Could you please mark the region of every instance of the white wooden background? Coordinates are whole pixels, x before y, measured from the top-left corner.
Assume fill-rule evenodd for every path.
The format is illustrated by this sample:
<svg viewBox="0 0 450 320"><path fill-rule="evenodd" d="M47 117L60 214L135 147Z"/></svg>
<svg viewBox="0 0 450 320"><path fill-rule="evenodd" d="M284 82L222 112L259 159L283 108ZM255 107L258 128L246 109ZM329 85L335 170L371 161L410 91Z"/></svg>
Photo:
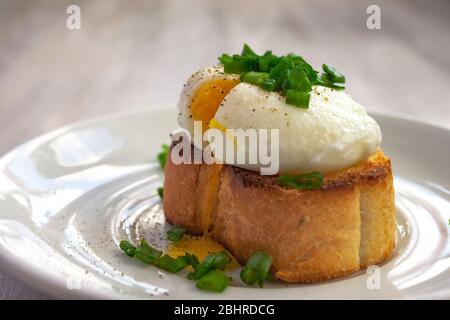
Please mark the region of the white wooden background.
<svg viewBox="0 0 450 320"><path fill-rule="evenodd" d="M347 91L369 109L380 109L408 114L445 125L450 125L450 1L440 0L370 0L325 1L301 0L264 1L248 0L207 0L133 1L93 0L89 1L11 0L0 0L0 126L1 130L0 153L4 153L19 143L68 123L111 112L160 105L174 106L182 83L190 73L204 66L214 64L221 52L237 52L246 41L259 52L271 48L277 53L295 52L305 56L317 68L324 62L331 64L346 75L348 80ZM0 299L39 299L48 297L18 280L2 269L0 261ZM81 8L82 30L72 32L65 27L66 9L69 4L78 4ZM381 30L368 30L366 26L368 4L378 4L381 9Z"/></svg>

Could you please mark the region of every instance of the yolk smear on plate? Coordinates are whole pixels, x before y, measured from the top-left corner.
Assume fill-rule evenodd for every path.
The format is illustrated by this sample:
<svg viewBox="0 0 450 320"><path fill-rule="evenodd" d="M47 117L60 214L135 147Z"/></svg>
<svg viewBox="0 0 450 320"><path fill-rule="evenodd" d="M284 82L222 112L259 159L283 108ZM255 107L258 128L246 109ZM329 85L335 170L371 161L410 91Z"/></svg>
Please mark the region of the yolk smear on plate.
<svg viewBox="0 0 450 320"><path fill-rule="evenodd" d="M206 131L209 127L209 123L216 113L225 96L239 83L239 80L227 79L218 79L216 80L212 80L200 86L192 100L190 108L194 121L202 121L203 125L203 131Z"/></svg>
<svg viewBox="0 0 450 320"><path fill-rule="evenodd" d="M186 253L193 254L201 261L210 253L216 252L225 251L229 254L232 259L231 263L226 267L226 271L234 270L240 267L239 263L236 260L224 247L207 235L196 237L197 236L184 235L183 238L176 242L172 242L167 249L167 254L174 258L184 255Z"/></svg>

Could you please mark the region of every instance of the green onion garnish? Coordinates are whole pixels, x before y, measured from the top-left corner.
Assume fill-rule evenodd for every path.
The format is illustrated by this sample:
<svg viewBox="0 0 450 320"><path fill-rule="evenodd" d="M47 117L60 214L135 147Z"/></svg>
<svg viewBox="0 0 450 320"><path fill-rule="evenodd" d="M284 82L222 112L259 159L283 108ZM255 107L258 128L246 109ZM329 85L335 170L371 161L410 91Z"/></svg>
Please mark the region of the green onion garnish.
<svg viewBox="0 0 450 320"><path fill-rule="evenodd" d="M313 172L309 173L294 175L282 175L278 177L278 181L281 185L299 189L310 190L318 189L322 186L323 182L323 175L319 172Z"/></svg>
<svg viewBox="0 0 450 320"><path fill-rule="evenodd" d="M174 242L179 241L183 236L186 231L186 229L179 227L176 226L167 231L167 239Z"/></svg>
<svg viewBox="0 0 450 320"><path fill-rule="evenodd" d="M179 256L174 258L166 254L163 255L161 251L151 247L144 239L136 249L130 242L123 240L119 246L128 256L133 257L147 264L153 265L163 270L173 273L177 273L189 266L193 267L195 271L188 274L189 280L196 280L196 286L200 289L221 292L227 288L231 280L220 270L224 270L227 264L231 263L231 258L225 251L209 254L200 264L197 257L186 252L184 256Z"/></svg>
<svg viewBox="0 0 450 320"><path fill-rule="evenodd" d="M133 246L130 242L123 240L120 242L120 246L121 250L125 252L128 256L133 257L143 262L148 264L152 264L161 256L162 252L148 245L148 243L143 239L140 244L137 248Z"/></svg>
<svg viewBox="0 0 450 320"><path fill-rule="evenodd" d="M129 257L134 257L136 249L130 242L123 240L122 240L119 245L122 251L124 251L126 255L131 256Z"/></svg>
<svg viewBox="0 0 450 320"><path fill-rule="evenodd" d="M296 107L307 109L309 105L310 95L310 93L292 90L293 89L289 89L287 90L286 99L286 103L291 105L298 106Z"/></svg>
<svg viewBox="0 0 450 320"><path fill-rule="evenodd" d="M193 266L197 264L198 264L198 260L196 256L191 255L187 252L184 256L180 256L176 258L172 258L172 257L168 255L164 255L155 261L155 266L161 269L168 271L172 273L177 273L185 268L190 265Z"/></svg>
<svg viewBox="0 0 450 320"><path fill-rule="evenodd" d="M223 271L228 264L231 263L231 258L225 251L210 253L200 264L197 257L188 253L183 256L179 256L174 258L152 247L143 239L137 248L127 241L124 240L120 242L120 247L128 256L133 257L147 264L153 265L163 270L173 273L177 273L189 266L194 267L194 272L188 273L188 280L196 280L196 285L198 289L220 292L224 291L229 285L232 279L224 274ZM255 252L249 259L246 266L242 269L240 275L243 282L249 285L258 284L261 288L264 280L268 278L270 269L272 262L272 257L264 252Z"/></svg>
<svg viewBox="0 0 450 320"><path fill-rule="evenodd" d="M324 63L322 67L324 71L327 74L330 81L330 82L335 83L345 83L345 76L337 71L336 69L325 64Z"/></svg>
<svg viewBox="0 0 450 320"><path fill-rule="evenodd" d="M167 159L169 151L169 147L167 144L163 144L162 146L162 150L157 154L157 159L160 165L161 169L164 169Z"/></svg>
<svg viewBox="0 0 450 320"><path fill-rule="evenodd" d="M147 264L154 264L156 260L160 258L163 252L152 247L143 239L140 244L137 248L135 252L134 257L143 262Z"/></svg>
<svg viewBox="0 0 450 320"><path fill-rule="evenodd" d="M246 265L241 271L240 276L242 281L247 284L250 285L258 284L261 288L263 285L263 281L268 277L273 258L265 252L259 251L261 252L256 252L252 254L248 261Z"/></svg>
<svg viewBox="0 0 450 320"><path fill-rule="evenodd" d="M293 90L297 92L305 93L309 93L311 91L312 87L311 83L306 73L301 69L294 69L292 70L288 70L286 77L285 83L286 85L286 90Z"/></svg>
<svg viewBox="0 0 450 320"><path fill-rule="evenodd" d="M199 263L197 257L188 253L187 252L184 256L180 256L176 258L173 258L167 255L162 255L162 252L152 247L143 239L140 244L137 248L127 241L124 240L120 242L120 247L128 256L133 257L147 264L154 265L159 268L173 273L176 273L182 270L188 266L192 266L194 267Z"/></svg>
<svg viewBox="0 0 450 320"><path fill-rule="evenodd" d="M215 253L211 253L207 256L205 258L202 262L196 265L193 272L188 273L188 279L193 280L197 280L201 278L211 270L224 270L227 264L231 263L231 257L224 251Z"/></svg>
<svg viewBox="0 0 450 320"><path fill-rule="evenodd" d="M163 199L164 195L164 191L163 187L158 187L157 190L157 192L160 198Z"/></svg>
<svg viewBox="0 0 450 320"><path fill-rule="evenodd" d="M246 44L244 44L243 49L241 55L244 56L256 56L256 55L252 49Z"/></svg>
<svg viewBox="0 0 450 320"><path fill-rule="evenodd" d="M252 71L247 73L246 73L241 77L243 81L248 83L257 84L257 85L263 82L265 78L269 77L269 74L264 72L258 72Z"/></svg>
<svg viewBox="0 0 450 320"><path fill-rule="evenodd" d="M199 289L212 291L219 292L223 292L228 286L231 280L222 272L217 270L213 270L211 271L210 271L201 278L196 281L196 285Z"/></svg>
<svg viewBox="0 0 450 320"><path fill-rule="evenodd" d="M345 77L334 68L323 63L323 72L319 77L319 72L313 69L311 65L306 62L303 57L293 54L289 54L286 56L274 56L271 51L266 51L262 56L258 55L245 43L244 47L240 55L233 55L223 54L219 59L220 63L223 64L225 73L230 73L239 74L241 81L256 85L267 91L277 91L286 97L286 103L301 108L308 108L310 93L312 85L320 85L340 90L344 89Z"/></svg>

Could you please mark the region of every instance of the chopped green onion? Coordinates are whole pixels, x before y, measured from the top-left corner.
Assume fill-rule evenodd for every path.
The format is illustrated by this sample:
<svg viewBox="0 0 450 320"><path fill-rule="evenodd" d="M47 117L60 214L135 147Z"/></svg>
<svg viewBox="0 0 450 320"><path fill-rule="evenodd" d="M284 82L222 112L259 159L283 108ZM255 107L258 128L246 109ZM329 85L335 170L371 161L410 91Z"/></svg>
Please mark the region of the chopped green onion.
<svg viewBox="0 0 450 320"><path fill-rule="evenodd" d="M197 280L203 277L207 273L212 270L224 270L227 264L231 263L231 257L224 251L215 253L211 253L207 256L205 258L202 262L196 265L193 272L188 273L188 279L193 280Z"/></svg>
<svg viewBox="0 0 450 320"><path fill-rule="evenodd" d="M120 249L125 252L125 254L131 257L134 257L136 249L131 243L125 240L122 240L119 245Z"/></svg>
<svg viewBox="0 0 450 320"><path fill-rule="evenodd" d="M247 56L237 55L231 56L223 54L221 58L219 58L220 62L224 65L224 71L227 73L232 73L239 74L255 70L258 70L259 59L257 56L245 55Z"/></svg>
<svg viewBox="0 0 450 320"><path fill-rule="evenodd" d="M161 169L164 169L166 164L169 151L169 146L166 144L164 144L163 143L161 152L158 153L157 158L158 161L160 165Z"/></svg>
<svg viewBox="0 0 450 320"><path fill-rule="evenodd" d="M179 258L178 263L175 263L176 260L170 256L165 254L155 261L155 266L161 269L175 273L176 271L174 270L178 270L178 264L182 265L181 266L180 270L187 266L186 261L183 260L185 259L180 259Z"/></svg>
<svg viewBox="0 0 450 320"><path fill-rule="evenodd" d="M267 77L262 82L258 84L261 88L267 91L271 92L275 90L277 85L276 81L274 79Z"/></svg>
<svg viewBox="0 0 450 320"><path fill-rule="evenodd" d="M152 257L147 255L140 251L136 251L134 257L142 262L146 264L153 264L155 261L156 260Z"/></svg>
<svg viewBox="0 0 450 320"><path fill-rule="evenodd" d="M269 276L270 269L273 259L273 258L265 252L260 251L252 254L248 261L246 265L241 271L240 276L242 281L247 284L250 285L258 284L261 288L264 280Z"/></svg>
<svg viewBox="0 0 450 320"><path fill-rule="evenodd" d="M328 76L329 78L332 83L345 83L345 76L339 72L334 68L325 64L324 63L322 67L324 71Z"/></svg>
<svg viewBox="0 0 450 320"><path fill-rule="evenodd" d="M273 55L271 51L266 51L263 56L260 56L259 59L259 70L262 72L269 72L274 66L278 64L279 60L279 59L277 56Z"/></svg>
<svg viewBox="0 0 450 320"><path fill-rule="evenodd" d="M222 292L229 286L231 279L222 272L217 270L213 270L211 271L210 271L201 278L196 281L196 285L198 289L213 291L218 292Z"/></svg>
<svg viewBox="0 0 450 320"><path fill-rule="evenodd" d="M176 226L167 231L167 239L174 242L179 241L183 236L186 231L186 229L179 227Z"/></svg>
<svg viewBox="0 0 450 320"><path fill-rule="evenodd" d="M224 251L220 251L222 252L219 252L212 254L213 258L213 264L214 268L221 270L224 270L228 264L232 261L230 256Z"/></svg>
<svg viewBox="0 0 450 320"><path fill-rule="evenodd" d="M148 243L143 239L140 244L137 248L135 252L134 257L143 262L147 264L154 264L156 260L160 258L162 254L162 251L156 249L148 245Z"/></svg>
<svg viewBox="0 0 450 320"><path fill-rule="evenodd" d="M281 185L299 189L310 190L317 189L321 187L323 183L323 175L319 172L313 172L309 173L294 175L283 175L279 176L278 181Z"/></svg>
<svg viewBox="0 0 450 320"><path fill-rule="evenodd" d="M187 253L186 252L184 257L186 257L188 261L188 263L189 265L195 268L199 263L199 262L198 258L194 255Z"/></svg>
<svg viewBox="0 0 450 320"><path fill-rule="evenodd" d="M317 80L317 84L339 90L341 90L345 89L344 82L345 84L345 76L338 72L336 69L325 64L324 63L322 67L324 71Z"/></svg>
<svg viewBox="0 0 450 320"><path fill-rule="evenodd" d="M230 73L239 74L241 81L256 85L267 91L277 91L281 94L286 97L286 103L297 107L308 108L310 97L310 92L313 85L320 85L340 90L345 89L345 76L332 67L325 64L322 67L324 72L319 76L318 72L300 56L291 53L286 56L279 56L273 55L271 51L267 51L261 56L257 55L246 43L241 54L231 56L224 53L218 60L223 64L225 73Z"/></svg>
<svg viewBox="0 0 450 320"><path fill-rule="evenodd" d="M341 90L345 89L345 87L343 84L337 83L333 83L330 79L328 74L326 73L324 73L320 75L317 80L317 84L318 84L325 87L329 87L334 89Z"/></svg>
<svg viewBox="0 0 450 320"><path fill-rule="evenodd" d="M172 257L168 255L164 255L155 261L155 266L166 271L168 271L172 273L177 273L185 268L190 265L194 261L192 257L194 257L198 262L198 259L194 256L192 256L188 254L185 254L187 255L176 257L178 258L172 258Z"/></svg>
<svg viewBox="0 0 450 320"><path fill-rule="evenodd" d="M137 250L153 258L158 258L162 255L162 251L161 251L150 246L145 239L142 239L140 244Z"/></svg>
<svg viewBox="0 0 450 320"><path fill-rule="evenodd" d="M268 91L274 91L276 87L276 82L274 79L270 78L268 73L264 72L259 72L251 71L241 75L241 81L257 85L262 88Z"/></svg>
<svg viewBox="0 0 450 320"><path fill-rule="evenodd" d="M233 63L233 57L231 57L231 56L227 54L223 54L220 58L219 56L219 62L224 65L227 65Z"/></svg>
<svg viewBox="0 0 450 320"><path fill-rule="evenodd" d="M264 55L259 58L259 68L261 72L268 72L269 70L273 55L272 55L271 51L267 51Z"/></svg>
<svg viewBox="0 0 450 320"><path fill-rule="evenodd" d="M163 199L164 195L164 191L163 187L158 187L157 190L157 192L160 198Z"/></svg>
<svg viewBox="0 0 450 320"><path fill-rule="evenodd" d="M289 70L287 74L287 89L294 89L294 90L303 92L308 93L311 91L312 86L310 81L306 73L301 69L292 69L294 70Z"/></svg>
<svg viewBox="0 0 450 320"><path fill-rule="evenodd" d="M243 78L243 81L248 83L257 84L261 83L263 80L269 76L269 74L264 72L259 72L251 71L247 73L246 72Z"/></svg>
<svg viewBox="0 0 450 320"><path fill-rule="evenodd" d="M256 55L252 49L246 44L245 43L241 54L243 56L256 56Z"/></svg>
<svg viewBox="0 0 450 320"><path fill-rule="evenodd" d="M176 258L173 258L168 255L162 255L162 252L148 245L148 243L143 239L140 244L137 248L127 241L124 240L120 242L120 247L128 256L133 257L147 264L154 265L159 268L173 273L176 273L182 270L188 266L192 266L194 267L199 263L197 257L188 253L187 252L184 256L180 256Z"/></svg>
<svg viewBox="0 0 450 320"><path fill-rule="evenodd" d="M310 97L310 93L306 92L297 91L290 89L287 90L286 99L286 103L300 108L307 109L309 104Z"/></svg>
<svg viewBox="0 0 450 320"><path fill-rule="evenodd" d="M287 72L288 68L288 64L286 60L282 59L270 72L269 74L270 78L274 79L277 84L277 88L279 88L281 85L282 81L284 78Z"/></svg>

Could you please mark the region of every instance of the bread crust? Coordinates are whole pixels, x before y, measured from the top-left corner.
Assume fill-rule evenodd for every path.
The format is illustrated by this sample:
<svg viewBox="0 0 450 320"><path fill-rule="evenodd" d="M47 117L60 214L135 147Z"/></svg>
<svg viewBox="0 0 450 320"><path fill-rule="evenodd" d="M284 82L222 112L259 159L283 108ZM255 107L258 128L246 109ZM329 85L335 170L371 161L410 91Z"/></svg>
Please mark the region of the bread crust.
<svg viewBox="0 0 450 320"><path fill-rule="evenodd" d="M393 250L395 243L395 211L390 160L379 150L367 160L346 169L326 175L322 187L315 190L299 190L279 185L276 176L262 176L255 172L228 165L187 164L175 165L168 159L165 171L164 211L169 222L186 228L197 235L208 232L231 252L241 264L245 264L251 254L262 249L273 257L272 273L279 279L286 282L305 283L327 280L345 275L385 260Z"/></svg>
<svg viewBox="0 0 450 320"><path fill-rule="evenodd" d="M168 221L173 224L185 227L193 233L200 234L201 230L198 225L196 220L196 216L197 180L202 165L198 164L184 164L178 165L173 163L169 157L168 157L165 168L164 193L164 199L163 203L165 216Z"/></svg>

